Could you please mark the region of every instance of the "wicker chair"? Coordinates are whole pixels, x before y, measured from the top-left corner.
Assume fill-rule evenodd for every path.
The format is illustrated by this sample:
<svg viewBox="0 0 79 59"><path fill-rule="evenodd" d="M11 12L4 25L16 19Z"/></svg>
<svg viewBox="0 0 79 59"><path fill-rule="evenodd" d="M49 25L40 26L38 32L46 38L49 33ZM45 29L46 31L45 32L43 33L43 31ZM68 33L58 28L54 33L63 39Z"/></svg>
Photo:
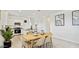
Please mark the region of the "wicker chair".
<svg viewBox="0 0 79 59"><path fill-rule="evenodd" d="M45 41L44 47L47 48L52 48L52 38L51 37L47 37L46 36Z"/></svg>
<svg viewBox="0 0 79 59"><path fill-rule="evenodd" d="M45 39L43 38L36 40L36 44L33 45L33 48L44 48L44 43Z"/></svg>

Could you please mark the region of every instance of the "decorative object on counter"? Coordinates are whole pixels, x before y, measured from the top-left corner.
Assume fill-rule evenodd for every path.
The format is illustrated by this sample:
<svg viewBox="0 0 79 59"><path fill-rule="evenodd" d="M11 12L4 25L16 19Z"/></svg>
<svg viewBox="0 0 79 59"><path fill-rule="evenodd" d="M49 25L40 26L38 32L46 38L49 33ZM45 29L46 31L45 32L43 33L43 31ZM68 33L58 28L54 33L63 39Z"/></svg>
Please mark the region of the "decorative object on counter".
<svg viewBox="0 0 79 59"><path fill-rule="evenodd" d="M12 38L13 32L12 32L10 27L6 27L8 28L5 28L5 30L1 30L1 33L5 40L4 43L4 48L8 48L11 47L11 40L10 39Z"/></svg>
<svg viewBox="0 0 79 59"><path fill-rule="evenodd" d="M14 25L19 26L21 26L21 23L19 22L15 22Z"/></svg>
<svg viewBox="0 0 79 59"><path fill-rule="evenodd" d="M35 24L35 31L33 32L37 33L37 24Z"/></svg>
<svg viewBox="0 0 79 59"><path fill-rule="evenodd" d="M21 34L21 29L23 28L17 27L15 28L14 29L14 33L17 34Z"/></svg>
<svg viewBox="0 0 79 59"><path fill-rule="evenodd" d="M27 20L24 20L24 23L27 23Z"/></svg>
<svg viewBox="0 0 79 59"><path fill-rule="evenodd" d="M72 14L72 25L77 26L79 26L79 10L75 10L77 11L73 11Z"/></svg>
<svg viewBox="0 0 79 59"><path fill-rule="evenodd" d="M64 26L65 21L64 20L64 14L58 14L60 15L56 15L55 18L55 25L58 26Z"/></svg>
<svg viewBox="0 0 79 59"><path fill-rule="evenodd" d="M41 30L41 35L43 35L45 33L44 30Z"/></svg>
<svg viewBox="0 0 79 59"><path fill-rule="evenodd" d="M31 30L33 30L32 25L31 26Z"/></svg>

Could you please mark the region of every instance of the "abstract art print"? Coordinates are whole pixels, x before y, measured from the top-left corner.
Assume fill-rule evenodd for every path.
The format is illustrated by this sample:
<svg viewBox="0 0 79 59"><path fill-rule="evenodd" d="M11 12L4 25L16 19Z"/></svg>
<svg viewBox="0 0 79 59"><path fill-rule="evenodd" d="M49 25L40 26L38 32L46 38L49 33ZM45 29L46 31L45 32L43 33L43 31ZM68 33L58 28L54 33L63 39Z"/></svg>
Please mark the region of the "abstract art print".
<svg viewBox="0 0 79 59"><path fill-rule="evenodd" d="M73 11L72 14L72 25L75 26L79 26L79 10L75 10L77 11Z"/></svg>
<svg viewBox="0 0 79 59"><path fill-rule="evenodd" d="M56 15L55 18L55 25L58 26L64 26L64 14L58 14L60 15Z"/></svg>

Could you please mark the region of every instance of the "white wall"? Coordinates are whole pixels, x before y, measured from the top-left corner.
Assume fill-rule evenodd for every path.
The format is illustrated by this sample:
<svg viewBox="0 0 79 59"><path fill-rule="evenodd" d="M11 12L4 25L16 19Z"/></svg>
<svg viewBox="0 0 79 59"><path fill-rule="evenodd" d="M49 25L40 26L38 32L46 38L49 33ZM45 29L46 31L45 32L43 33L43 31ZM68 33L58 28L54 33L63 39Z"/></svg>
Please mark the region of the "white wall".
<svg viewBox="0 0 79 59"><path fill-rule="evenodd" d="M4 11L1 11L1 15L2 25L7 25L8 13L8 11L7 13L4 9Z"/></svg>
<svg viewBox="0 0 79 59"><path fill-rule="evenodd" d="M31 19L22 17L12 16L8 16L7 24L8 23L7 25L15 26L14 25L15 22L20 22L23 29L24 28L25 29L30 28L31 24L30 20ZM24 23L24 20L27 20L27 23Z"/></svg>
<svg viewBox="0 0 79 59"><path fill-rule="evenodd" d="M0 30L1 28L1 9L0 11Z"/></svg>
<svg viewBox="0 0 79 59"><path fill-rule="evenodd" d="M0 25L0 30L2 27L2 25L7 25L7 21L8 17L7 19L8 14L9 13L4 10L1 10L1 14L0 18L1 16Z"/></svg>
<svg viewBox="0 0 79 59"><path fill-rule="evenodd" d="M45 16L39 15L41 16L34 15L36 16L33 16L31 20L32 24L33 25L37 24L38 26L39 31L40 30L45 30L43 31L48 32L49 31L49 27L48 18Z"/></svg>
<svg viewBox="0 0 79 59"><path fill-rule="evenodd" d="M51 32L52 32L54 37L65 40L70 41L77 43L79 43L79 26L72 26L72 11L71 10L67 10L65 11L64 11L57 13L51 15ZM63 13L65 14L65 26L55 26L55 15Z"/></svg>

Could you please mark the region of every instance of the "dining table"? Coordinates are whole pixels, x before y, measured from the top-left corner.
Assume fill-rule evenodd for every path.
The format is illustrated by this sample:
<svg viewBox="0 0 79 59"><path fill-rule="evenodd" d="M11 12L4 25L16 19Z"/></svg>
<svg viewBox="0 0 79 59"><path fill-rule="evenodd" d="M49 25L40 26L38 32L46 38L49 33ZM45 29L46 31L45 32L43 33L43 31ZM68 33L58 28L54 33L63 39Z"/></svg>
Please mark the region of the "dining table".
<svg viewBox="0 0 79 59"><path fill-rule="evenodd" d="M36 33L38 34L31 33L25 34L22 36L24 40L24 41L29 42L30 42L30 45L29 43L28 48L32 48L35 40L42 39L40 38L46 39L44 38L49 37L53 34L50 32L46 32L48 33Z"/></svg>

